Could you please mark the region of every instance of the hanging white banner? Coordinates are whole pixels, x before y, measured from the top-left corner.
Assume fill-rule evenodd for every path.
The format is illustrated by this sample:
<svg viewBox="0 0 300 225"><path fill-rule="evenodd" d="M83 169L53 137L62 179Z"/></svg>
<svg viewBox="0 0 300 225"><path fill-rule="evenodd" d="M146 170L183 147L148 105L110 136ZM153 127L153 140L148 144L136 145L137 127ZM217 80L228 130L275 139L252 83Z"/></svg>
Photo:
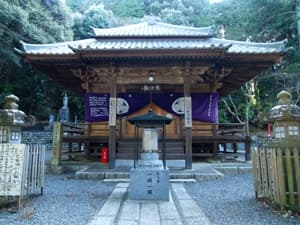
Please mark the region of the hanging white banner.
<svg viewBox="0 0 300 225"><path fill-rule="evenodd" d="M116 116L117 102L117 98L110 98L109 113L109 126L116 126Z"/></svg>
<svg viewBox="0 0 300 225"><path fill-rule="evenodd" d="M185 127L192 127L192 102L191 97L184 97L184 110L185 114L184 112L185 123Z"/></svg>

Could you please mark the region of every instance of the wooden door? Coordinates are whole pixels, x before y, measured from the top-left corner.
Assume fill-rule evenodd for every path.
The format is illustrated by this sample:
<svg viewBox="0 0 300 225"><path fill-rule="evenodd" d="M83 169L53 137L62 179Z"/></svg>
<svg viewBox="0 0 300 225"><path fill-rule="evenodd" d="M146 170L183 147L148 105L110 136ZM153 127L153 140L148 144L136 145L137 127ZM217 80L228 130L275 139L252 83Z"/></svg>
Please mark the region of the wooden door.
<svg viewBox="0 0 300 225"><path fill-rule="evenodd" d="M128 138L133 138L134 136L134 126L127 121L128 118L134 117L140 115L146 114L151 107L153 111L153 112L159 115L172 117L173 121L170 124L166 126L166 138L179 138L181 135L180 118L177 116L173 114L169 113L156 105L152 103L150 108L150 104L148 105L136 112L123 119L124 121L123 137ZM141 133L138 135L141 137ZM140 131L141 132L141 128Z"/></svg>

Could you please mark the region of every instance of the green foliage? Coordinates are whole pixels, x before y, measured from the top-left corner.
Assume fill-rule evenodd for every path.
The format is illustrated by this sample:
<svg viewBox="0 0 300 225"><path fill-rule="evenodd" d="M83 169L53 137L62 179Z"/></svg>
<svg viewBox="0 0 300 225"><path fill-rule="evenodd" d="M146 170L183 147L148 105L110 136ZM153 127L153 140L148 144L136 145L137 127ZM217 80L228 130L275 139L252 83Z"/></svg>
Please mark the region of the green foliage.
<svg viewBox="0 0 300 225"><path fill-rule="evenodd" d="M220 4L216 4L212 11L215 16L213 23L217 25L220 24L224 25L226 30L226 35L228 38L232 38L240 40L244 40L249 39L253 41L269 41L280 40L291 37L295 34L296 29L295 22L295 15L294 6L290 1L272 0L274 1L264 0L242 0L238 1L234 0L228 0Z"/></svg>
<svg viewBox="0 0 300 225"><path fill-rule="evenodd" d="M60 41L71 40L73 36L71 28L73 21L69 14L68 7L59 0L44 1L28 0L29 1L17 0L13 1L7 0L3 0L0 4L0 78L2 82L0 84L0 105L2 106L5 95L13 93L20 97L19 107L28 114L34 114L40 119L46 119L48 116L47 108L58 109L56 105L57 100L54 94L48 92L52 91L61 93L62 91L47 78L41 74L21 62L18 56L14 53L13 49L19 46L19 41L21 40L32 43L48 43Z"/></svg>
<svg viewBox="0 0 300 225"><path fill-rule="evenodd" d="M139 0L120 0L116 2L115 3L112 8L112 9L114 13L115 14L121 17L134 17L141 18L145 15L146 9L145 11L145 6L143 2Z"/></svg>
<svg viewBox="0 0 300 225"><path fill-rule="evenodd" d="M103 2L107 2L108 3L112 1L94 0L66 0L66 3L70 8L72 10L75 12L78 12L82 14L87 10L90 6L99 4L103 4Z"/></svg>
<svg viewBox="0 0 300 225"><path fill-rule="evenodd" d="M86 38L91 30L91 27L102 28L110 27L113 26L115 20L114 19L113 12L105 9L103 4L94 4L89 7L83 14L78 13L74 15L74 24L73 28L74 32L74 37L75 39L79 39Z"/></svg>

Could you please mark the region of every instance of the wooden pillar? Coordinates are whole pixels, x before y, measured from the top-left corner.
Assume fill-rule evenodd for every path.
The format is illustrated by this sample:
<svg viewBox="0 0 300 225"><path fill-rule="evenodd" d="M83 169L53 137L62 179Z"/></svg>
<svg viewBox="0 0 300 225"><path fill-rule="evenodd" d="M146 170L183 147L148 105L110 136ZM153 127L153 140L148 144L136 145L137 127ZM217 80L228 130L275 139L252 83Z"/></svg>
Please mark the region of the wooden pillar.
<svg viewBox="0 0 300 225"><path fill-rule="evenodd" d="M58 122L55 122L53 125L53 133L52 150L52 159L51 164L55 166L57 166L60 164L61 154L62 143L63 129L62 123Z"/></svg>
<svg viewBox="0 0 300 225"><path fill-rule="evenodd" d="M111 80L110 85L111 83L110 96L109 116L109 168L111 169L115 168L116 152L116 116L117 96L117 76L114 65L112 65L111 68Z"/></svg>
<svg viewBox="0 0 300 225"><path fill-rule="evenodd" d="M250 161L251 159L251 140L250 136L246 136L245 147L245 159L246 161Z"/></svg>
<svg viewBox="0 0 300 225"><path fill-rule="evenodd" d="M215 71L213 74L209 83L209 92L211 93L215 93L217 90L219 85L216 78L217 78L218 72L219 71ZM213 124L213 152L213 156L216 161L219 150L218 147L218 142L216 141L217 131L217 125L215 124Z"/></svg>
<svg viewBox="0 0 300 225"><path fill-rule="evenodd" d="M217 159L218 151L218 144L216 140L217 132L217 125L215 124L213 124L213 139L214 137L213 146L213 155L214 159Z"/></svg>
<svg viewBox="0 0 300 225"><path fill-rule="evenodd" d="M185 124L184 122L185 136L185 168L188 169L192 169L192 114L191 110L192 110L191 102L190 73L190 63L188 60L185 65L184 78L184 87L185 111L184 118Z"/></svg>
<svg viewBox="0 0 300 225"><path fill-rule="evenodd" d="M251 159L251 139L249 131L249 126L248 111L247 114L246 118L245 131L246 140L245 145L245 159L246 161L250 161Z"/></svg>
<svg viewBox="0 0 300 225"><path fill-rule="evenodd" d="M88 158L90 155L90 138L89 138L85 141L84 145L85 143L84 150L85 154ZM90 126L91 126L90 123L87 122L85 125L85 135L88 137L90 137L90 132L91 134L90 129L91 131Z"/></svg>

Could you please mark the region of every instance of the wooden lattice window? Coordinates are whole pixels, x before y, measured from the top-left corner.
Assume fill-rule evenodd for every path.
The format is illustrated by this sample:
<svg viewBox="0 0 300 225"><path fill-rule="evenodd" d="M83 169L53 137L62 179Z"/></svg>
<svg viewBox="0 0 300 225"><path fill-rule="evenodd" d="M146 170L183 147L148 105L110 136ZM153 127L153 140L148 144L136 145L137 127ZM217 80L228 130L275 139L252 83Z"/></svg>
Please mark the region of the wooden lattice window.
<svg viewBox="0 0 300 225"><path fill-rule="evenodd" d="M285 138L285 127L276 127L275 130L275 137L278 138Z"/></svg>
<svg viewBox="0 0 300 225"><path fill-rule="evenodd" d="M299 130L298 126L289 126L288 129L288 133L290 136L294 136L299 135Z"/></svg>

